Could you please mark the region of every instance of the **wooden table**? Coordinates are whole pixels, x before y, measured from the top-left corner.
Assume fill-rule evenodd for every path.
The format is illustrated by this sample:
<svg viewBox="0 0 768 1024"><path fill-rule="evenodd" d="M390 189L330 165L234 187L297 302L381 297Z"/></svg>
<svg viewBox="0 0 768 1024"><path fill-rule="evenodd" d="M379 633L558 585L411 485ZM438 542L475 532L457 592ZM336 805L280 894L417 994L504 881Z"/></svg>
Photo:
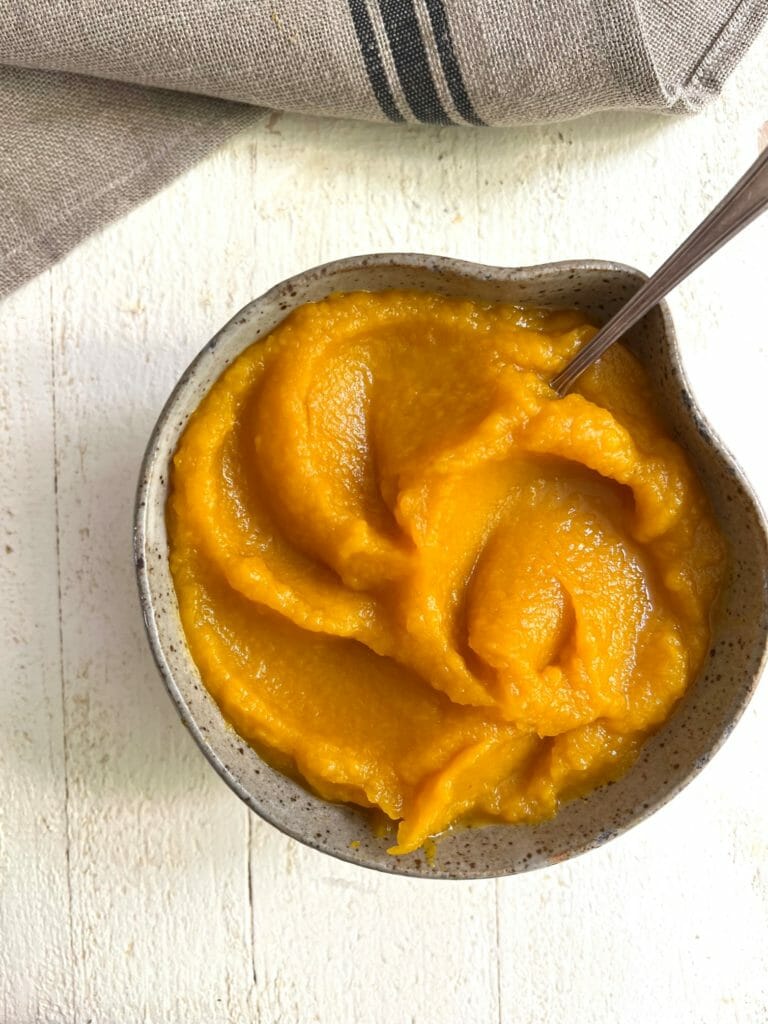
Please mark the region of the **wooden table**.
<svg viewBox="0 0 768 1024"><path fill-rule="evenodd" d="M382 127L273 115L0 305L0 455L2 668L0 672L0 1019L5 1022L348 1024L585 1024L768 1022L768 687L764 686L724 749L689 789L647 823L599 851L552 869L497 882L443 883L381 877L308 851L249 814L207 766L178 720L150 659L138 610L130 551L133 495L141 453L158 411L182 369L230 313L283 277L324 260L365 251L423 250L508 265L595 255L653 269L755 157L768 109L768 41L763 37L731 80L722 99L695 120L616 114L511 132ZM768 374L768 218L741 236L674 295L672 305L693 387L717 427L768 500L765 417Z"/></svg>

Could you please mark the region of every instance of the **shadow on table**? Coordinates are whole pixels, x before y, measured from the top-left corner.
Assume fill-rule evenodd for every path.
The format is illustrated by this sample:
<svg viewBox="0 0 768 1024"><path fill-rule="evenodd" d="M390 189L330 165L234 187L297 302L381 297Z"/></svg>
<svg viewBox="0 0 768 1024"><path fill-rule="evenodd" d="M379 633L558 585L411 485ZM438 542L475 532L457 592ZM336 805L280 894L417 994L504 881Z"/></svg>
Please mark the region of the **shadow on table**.
<svg viewBox="0 0 768 1024"><path fill-rule="evenodd" d="M131 546L135 487L144 448L157 411L113 405L108 418L97 408L74 408L60 402L59 438L71 439L59 444L58 486L61 589L64 721L69 783L87 792L91 799L121 799L129 792L149 800L187 794L193 802L204 790L224 788L205 763L177 716L152 658L145 635L137 593ZM71 412L75 414L69 431L67 421Z"/></svg>

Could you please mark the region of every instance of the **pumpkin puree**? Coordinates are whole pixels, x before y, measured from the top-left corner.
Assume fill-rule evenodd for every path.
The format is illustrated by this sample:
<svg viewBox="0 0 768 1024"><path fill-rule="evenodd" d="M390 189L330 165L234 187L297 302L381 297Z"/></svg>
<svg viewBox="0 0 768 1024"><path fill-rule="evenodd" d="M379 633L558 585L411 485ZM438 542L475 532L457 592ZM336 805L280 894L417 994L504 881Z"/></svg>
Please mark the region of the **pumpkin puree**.
<svg viewBox="0 0 768 1024"><path fill-rule="evenodd" d="M172 571L188 646L208 689L239 734L326 798L378 809L400 825L392 854L411 852L454 823L533 822L553 815L560 804L624 773L645 739L665 720L701 665L708 644L710 611L723 573L725 550L698 480L656 416L643 368L624 348L615 345L563 400L546 384L594 333L581 315L394 291L342 294L296 309L264 342L252 345L221 375L189 421L175 455L168 515Z"/></svg>

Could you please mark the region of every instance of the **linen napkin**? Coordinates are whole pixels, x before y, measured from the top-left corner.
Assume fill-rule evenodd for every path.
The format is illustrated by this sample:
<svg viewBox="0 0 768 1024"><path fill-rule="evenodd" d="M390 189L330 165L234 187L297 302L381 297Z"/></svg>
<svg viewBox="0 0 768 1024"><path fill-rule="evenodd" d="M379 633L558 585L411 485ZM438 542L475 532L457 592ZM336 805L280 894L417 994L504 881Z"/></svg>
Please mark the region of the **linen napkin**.
<svg viewBox="0 0 768 1024"><path fill-rule="evenodd" d="M94 0L0 0L0 295L58 259L87 234L129 209L235 132L257 120L263 108L382 121L482 127L566 119L605 108L695 112L716 93L768 17L768 0L124 0L116 5Z"/></svg>

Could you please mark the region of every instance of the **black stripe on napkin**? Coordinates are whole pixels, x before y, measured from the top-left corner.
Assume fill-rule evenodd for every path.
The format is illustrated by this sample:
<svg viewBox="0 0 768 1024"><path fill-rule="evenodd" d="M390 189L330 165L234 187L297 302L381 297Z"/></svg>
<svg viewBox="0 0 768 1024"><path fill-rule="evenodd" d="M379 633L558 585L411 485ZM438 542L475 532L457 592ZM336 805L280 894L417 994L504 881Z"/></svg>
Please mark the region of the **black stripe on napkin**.
<svg viewBox="0 0 768 1024"><path fill-rule="evenodd" d="M446 125L453 123L446 113L439 96L433 79L415 11L413 0L380 0L381 16L389 42L395 66L405 98L415 117L421 122Z"/></svg>
<svg viewBox="0 0 768 1024"><path fill-rule="evenodd" d="M347 0L368 76L375 97L385 115L393 122L403 122L405 119L396 105L386 74L370 17L365 0Z"/></svg>
<svg viewBox="0 0 768 1024"><path fill-rule="evenodd" d="M445 79L452 99L456 109L468 123L483 127L486 123L477 115L466 89L459 61L454 48L452 36L443 0L425 0Z"/></svg>

